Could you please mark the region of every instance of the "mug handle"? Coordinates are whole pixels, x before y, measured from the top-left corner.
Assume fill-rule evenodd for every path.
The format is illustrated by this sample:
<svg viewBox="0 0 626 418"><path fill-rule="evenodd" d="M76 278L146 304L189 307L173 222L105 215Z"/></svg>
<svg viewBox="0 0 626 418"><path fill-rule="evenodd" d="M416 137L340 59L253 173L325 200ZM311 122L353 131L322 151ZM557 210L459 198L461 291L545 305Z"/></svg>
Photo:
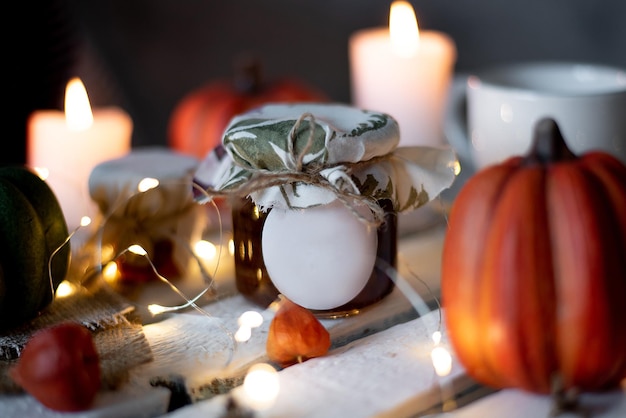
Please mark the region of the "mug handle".
<svg viewBox="0 0 626 418"><path fill-rule="evenodd" d="M467 115L467 92L466 88L469 75L456 75L453 80L449 92L447 109L444 115L444 134L450 145L455 151L458 157L469 162L472 160L471 153L470 142L468 134Z"/></svg>

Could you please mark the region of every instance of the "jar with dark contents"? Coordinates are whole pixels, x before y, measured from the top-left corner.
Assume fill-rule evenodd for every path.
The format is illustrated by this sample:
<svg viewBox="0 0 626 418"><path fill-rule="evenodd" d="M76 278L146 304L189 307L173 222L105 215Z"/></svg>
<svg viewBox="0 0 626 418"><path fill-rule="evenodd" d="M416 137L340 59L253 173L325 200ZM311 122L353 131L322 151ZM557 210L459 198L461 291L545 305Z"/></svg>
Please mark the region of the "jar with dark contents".
<svg viewBox="0 0 626 418"><path fill-rule="evenodd" d="M226 128L221 146L207 156L196 172L194 183L205 191L199 200L210 200L212 196L229 196L232 213L236 286L242 295L262 307L268 307L280 295L324 318L333 318L354 315L384 299L394 288L397 257L397 213L420 208L453 183L457 159L451 149L399 147L399 129L396 121L386 114L333 103L297 103L293 104L268 104L234 117Z"/></svg>
<svg viewBox="0 0 626 418"><path fill-rule="evenodd" d="M280 292L273 283L268 273L264 263L261 237L267 213L260 211L250 198L244 199L235 199L232 205L233 238L234 244L235 279L237 290L245 297L262 307L266 307L276 300ZM321 318L337 318L357 314L363 309L380 301L392 291L394 286L393 280L388 275L381 266L375 265L363 289L350 301L334 308L324 310L312 309L312 313ZM381 265L395 268L397 261L397 215L390 200L385 199L378 202L384 212L384 222L376 228L377 239L376 258L382 261ZM345 262L350 264L351 260L347 255Z"/></svg>

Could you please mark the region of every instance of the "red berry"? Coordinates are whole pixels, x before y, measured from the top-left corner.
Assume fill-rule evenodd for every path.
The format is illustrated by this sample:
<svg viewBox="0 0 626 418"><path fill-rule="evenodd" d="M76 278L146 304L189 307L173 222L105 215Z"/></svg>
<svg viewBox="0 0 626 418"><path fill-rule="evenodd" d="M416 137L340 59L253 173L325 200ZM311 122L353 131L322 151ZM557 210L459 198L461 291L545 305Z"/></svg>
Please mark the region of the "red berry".
<svg viewBox="0 0 626 418"><path fill-rule="evenodd" d="M99 358L91 333L80 324L68 322L53 326L36 332L27 343L23 350L18 362L10 371L10 375L17 384L48 408L59 411L79 411L87 409L91 406L100 387L100 378L101 374Z"/></svg>

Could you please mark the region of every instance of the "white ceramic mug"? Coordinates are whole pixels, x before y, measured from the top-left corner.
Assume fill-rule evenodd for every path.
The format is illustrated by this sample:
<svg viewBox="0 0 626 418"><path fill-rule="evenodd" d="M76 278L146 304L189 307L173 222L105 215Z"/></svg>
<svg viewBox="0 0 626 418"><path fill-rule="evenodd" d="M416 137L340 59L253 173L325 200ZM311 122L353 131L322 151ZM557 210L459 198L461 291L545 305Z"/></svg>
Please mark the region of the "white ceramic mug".
<svg viewBox="0 0 626 418"><path fill-rule="evenodd" d="M475 169L480 169L488 165L500 162L510 156L526 154L530 147L536 122L545 117L553 118L557 123L570 149L577 155L593 149L610 152L626 164L626 70L595 64L564 62L530 62L513 64L495 68L463 78L463 84L452 89L445 130L448 141L461 158L472 163Z"/></svg>

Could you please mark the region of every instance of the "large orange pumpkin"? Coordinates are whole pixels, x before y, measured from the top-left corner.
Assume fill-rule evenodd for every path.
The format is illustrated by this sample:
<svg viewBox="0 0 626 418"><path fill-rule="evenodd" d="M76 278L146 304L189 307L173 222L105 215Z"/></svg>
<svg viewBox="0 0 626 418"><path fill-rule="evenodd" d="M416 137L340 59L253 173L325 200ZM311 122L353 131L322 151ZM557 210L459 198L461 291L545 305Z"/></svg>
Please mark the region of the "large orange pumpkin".
<svg viewBox="0 0 626 418"><path fill-rule="evenodd" d="M528 155L515 157L482 170L469 179L458 194L451 210L442 261L442 298L449 336L460 361L472 377L485 384L497 388L513 387L537 393L598 391L617 387L626 376L626 166L608 153L592 151L578 157L568 150L554 120L546 119L537 123L534 147Z"/></svg>
<svg viewBox="0 0 626 418"><path fill-rule="evenodd" d="M216 79L189 93L177 103L171 115L168 127L168 139L171 149L203 159L208 152L221 143L223 131L232 117L243 112L263 104L273 102L315 102L328 101L328 96L299 79L285 77L269 82L262 81L260 66L257 60L245 61L237 67L234 79Z"/></svg>

